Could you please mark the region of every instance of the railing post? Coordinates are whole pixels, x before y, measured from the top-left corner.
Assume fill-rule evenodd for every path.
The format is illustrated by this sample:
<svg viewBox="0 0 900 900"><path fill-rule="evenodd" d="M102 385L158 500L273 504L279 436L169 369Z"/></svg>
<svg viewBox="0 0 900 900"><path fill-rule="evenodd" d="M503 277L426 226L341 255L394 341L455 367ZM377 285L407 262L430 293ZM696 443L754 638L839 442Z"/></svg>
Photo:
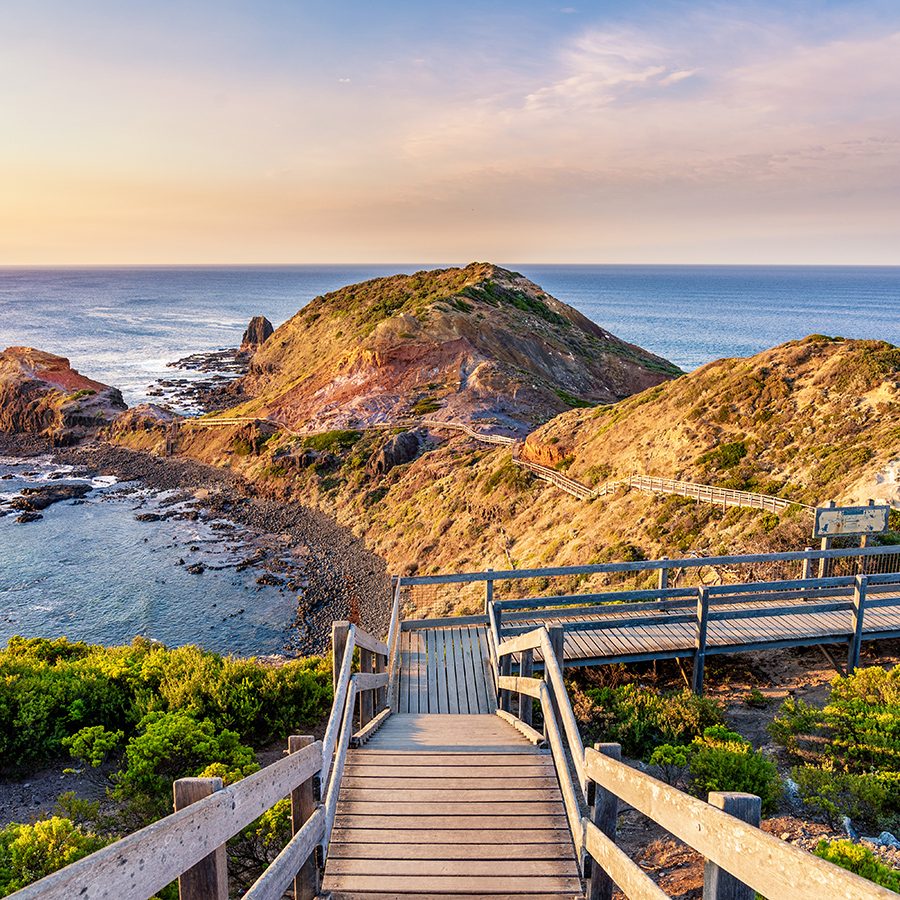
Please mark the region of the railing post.
<svg viewBox="0 0 900 900"><path fill-rule="evenodd" d="M374 690L364 690L359 692L359 724L360 728L364 727L374 716ZM360 663L360 672L370 674L374 672L374 660L375 654L371 651L360 647L359 651Z"/></svg>
<svg viewBox="0 0 900 900"><path fill-rule="evenodd" d="M485 605L484 610L486 616L493 601L494 589L494 581L492 578L488 577L485 582ZM487 568L487 573L493 572L493 568Z"/></svg>
<svg viewBox="0 0 900 900"><path fill-rule="evenodd" d="M859 664L863 631L864 610L868 579L866 575L856 575L853 598L853 631L849 643L847 666L847 675L852 674Z"/></svg>
<svg viewBox="0 0 900 900"><path fill-rule="evenodd" d="M375 702L375 712L380 712L387 706L387 687L378 689L374 692ZM374 667L376 675L386 672L388 667L388 658L384 654L374 654L375 663Z"/></svg>
<svg viewBox="0 0 900 900"><path fill-rule="evenodd" d="M866 555L860 555L859 560L859 574L866 575ZM860 549L866 549L869 544L869 534L862 534L860 537ZM874 499L869 499L866 504L870 507L874 506Z"/></svg>
<svg viewBox="0 0 900 900"><path fill-rule="evenodd" d="M618 806L618 796L589 779L588 784L588 803L590 807L590 820L597 826L599 830L614 842L616 841ZM615 886L609 876L596 861L591 860L587 895L587 900L611 900ZM621 762L621 745L617 743L598 743L593 746L598 752Z"/></svg>
<svg viewBox="0 0 900 900"><path fill-rule="evenodd" d="M226 848L223 844L178 877L180 900L228 900L228 882ZM185 778L176 780L173 787L174 801L175 812L209 796L223 788L223 780L217 776L210 778Z"/></svg>
<svg viewBox="0 0 900 900"><path fill-rule="evenodd" d="M332 627L332 652L333 674L333 686L336 694L339 678L347 643L350 625L349 621L334 621Z"/></svg>
<svg viewBox="0 0 900 900"><path fill-rule="evenodd" d="M819 562L818 573L818 577L821 578L827 577L829 569L829 561L827 557L823 555ZM831 547L831 537L823 537L821 540L821 551L828 551ZM833 508L837 505L833 499L826 504L828 508Z"/></svg>
<svg viewBox="0 0 900 900"><path fill-rule="evenodd" d="M725 870L707 860L704 870L704 879L703 900L755 900L756 891L739 881ZM711 792L708 797L709 804L755 827L759 827L761 819L761 799L751 794L732 792Z"/></svg>
<svg viewBox="0 0 900 900"><path fill-rule="evenodd" d="M668 589L669 583L669 570L667 566L659 569L658 588L661 591ZM662 557L663 560L668 560L668 557Z"/></svg>
<svg viewBox="0 0 900 900"><path fill-rule="evenodd" d="M703 691L705 660L705 655L707 638L709 607L709 595L706 587L700 587L698 591L697 614L697 627L695 641L695 650L692 680L692 689L695 694L702 695Z"/></svg>
<svg viewBox="0 0 900 900"><path fill-rule="evenodd" d="M807 580L812 578L812 560L810 556L814 548L807 546L804 551L806 555L802 563L801 578L803 580Z"/></svg>
<svg viewBox="0 0 900 900"><path fill-rule="evenodd" d="M512 698L513 692L505 689L500 691L499 701L501 710L510 712L512 705ZM511 676L512 660L512 654L506 654L500 658L500 676Z"/></svg>
<svg viewBox="0 0 900 900"><path fill-rule="evenodd" d="M559 664L561 672L564 672L565 661L564 654L564 642L565 634L564 627L560 625L555 625L548 628L549 640ZM552 713L559 719L559 712L557 708L557 702L547 666L545 662L544 671L544 676L551 702ZM549 742L550 737L547 726L546 720L544 726L544 738ZM545 719L547 714L545 710Z"/></svg>
<svg viewBox="0 0 900 900"><path fill-rule="evenodd" d="M518 716L521 721L530 726L532 723L533 704L532 697L523 693L519 693L519 701ZM521 652L520 657L520 676L524 678L533 676L533 649L528 649Z"/></svg>
<svg viewBox="0 0 900 900"><path fill-rule="evenodd" d="M303 783L291 793L291 815L292 835L296 835L315 810L317 801L315 783L315 775ZM294 900L313 900L318 894L318 868L315 854L311 854L301 867L294 879ZM310 735L293 735L288 737L288 754L295 753L314 742L315 738Z"/></svg>

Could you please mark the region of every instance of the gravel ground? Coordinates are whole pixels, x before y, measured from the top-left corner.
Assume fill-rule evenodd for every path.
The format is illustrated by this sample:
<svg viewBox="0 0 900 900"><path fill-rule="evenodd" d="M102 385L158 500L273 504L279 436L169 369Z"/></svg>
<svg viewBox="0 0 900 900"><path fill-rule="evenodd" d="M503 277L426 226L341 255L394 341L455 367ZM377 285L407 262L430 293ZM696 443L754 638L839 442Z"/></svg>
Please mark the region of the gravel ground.
<svg viewBox="0 0 900 900"><path fill-rule="evenodd" d="M309 583L297 614L294 646L300 654L320 654L329 650L332 621L347 618L380 637L387 632L390 614L389 578L384 560L367 550L359 539L322 512L298 504L261 497L256 487L230 472L183 459L167 459L98 442L70 448L52 448L44 441L31 437L0 435L0 456L30 456L51 453L57 462L82 467L95 474L113 475L122 480L135 480L158 490L178 489L191 492L211 513L264 532L286 534L309 549L307 576Z"/></svg>

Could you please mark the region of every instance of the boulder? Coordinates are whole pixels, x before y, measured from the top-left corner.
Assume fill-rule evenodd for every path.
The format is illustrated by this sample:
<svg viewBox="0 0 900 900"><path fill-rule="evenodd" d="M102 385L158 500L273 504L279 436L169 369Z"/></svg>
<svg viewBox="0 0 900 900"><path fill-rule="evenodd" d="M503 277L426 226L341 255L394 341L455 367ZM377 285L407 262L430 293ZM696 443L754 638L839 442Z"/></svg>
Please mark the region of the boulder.
<svg viewBox="0 0 900 900"><path fill-rule="evenodd" d="M272 323L264 316L254 316L249 323L243 335L240 352L244 354L252 354L273 334L274 330Z"/></svg>
<svg viewBox="0 0 900 900"><path fill-rule="evenodd" d="M119 390L81 375L73 369L66 358L27 347L11 347L0 353L0 432L41 434L58 446L74 444L112 422L127 407Z"/></svg>
<svg viewBox="0 0 900 900"><path fill-rule="evenodd" d="M59 485L32 487L23 488L20 495L11 500L10 505L13 509L29 512L33 512L43 510L53 504L67 500L73 500L82 498L93 490L90 484L71 484L69 485Z"/></svg>
<svg viewBox="0 0 900 900"><path fill-rule="evenodd" d="M421 440L419 433L415 431L405 431L390 437L371 458L368 468L371 473L379 475L385 474L395 467L409 462L416 458L420 450Z"/></svg>

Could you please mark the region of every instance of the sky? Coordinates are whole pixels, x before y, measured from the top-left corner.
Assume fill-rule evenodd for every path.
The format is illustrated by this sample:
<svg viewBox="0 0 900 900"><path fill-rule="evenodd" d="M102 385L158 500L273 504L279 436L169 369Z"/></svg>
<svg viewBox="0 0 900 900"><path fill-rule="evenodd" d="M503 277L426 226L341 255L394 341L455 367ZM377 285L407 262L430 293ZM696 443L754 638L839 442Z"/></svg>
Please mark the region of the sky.
<svg viewBox="0 0 900 900"><path fill-rule="evenodd" d="M631 0L540 2L529 0L365 0L155 0L151 3L90 0L4 0L0 7L0 265L80 264L309 263L456 261L594 263L900 264L900 1L836 0L722 3Z"/></svg>

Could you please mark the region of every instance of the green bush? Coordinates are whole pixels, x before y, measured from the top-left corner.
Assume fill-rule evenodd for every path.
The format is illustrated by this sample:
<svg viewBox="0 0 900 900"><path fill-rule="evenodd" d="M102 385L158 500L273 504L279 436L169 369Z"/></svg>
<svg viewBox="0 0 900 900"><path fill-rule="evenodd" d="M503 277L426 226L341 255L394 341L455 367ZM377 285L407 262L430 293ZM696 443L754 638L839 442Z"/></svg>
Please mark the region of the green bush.
<svg viewBox="0 0 900 900"><path fill-rule="evenodd" d="M736 733L720 727L705 729L703 736L692 743L689 766L692 792L702 797L712 791L733 791L750 793L761 797L763 812L771 812L776 806L782 791L782 787L775 763L765 754L752 748L749 742Z"/></svg>
<svg viewBox="0 0 900 900"><path fill-rule="evenodd" d="M67 748L74 759L79 760L84 764L96 768L102 765L112 751L120 745L124 737L124 732L120 730L116 731L108 730L101 725L83 727L75 735L62 739L62 745Z"/></svg>
<svg viewBox="0 0 900 900"><path fill-rule="evenodd" d="M362 432L354 430L335 430L306 436L302 442L303 447L319 451L341 452L350 449L362 436Z"/></svg>
<svg viewBox="0 0 900 900"><path fill-rule="evenodd" d="M900 874L881 861L871 849L846 839L830 841L822 839L814 851L815 855L837 865L890 890L900 893Z"/></svg>
<svg viewBox="0 0 900 900"><path fill-rule="evenodd" d="M177 778L195 776L219 776L229 784L259 769L252 748L241 744L238 733L225 729L220 729L209 719L197 720L187 712L150 713L141 724L139 734L130 741L126 750L124 769L115 776L114 798L129 802L137 816L150 820L171 811L172 784Z"/></svg>
<svg viewBox="0 0 900 900"><path fill-rule="evenodd" d="M236 731L244 742L261 746L300 727L315 724L328 713L332 694L329 666L319 658L295 660L277 667L263 665L255 660L225 657L191 646L172 649L138 638L130 646L107 648L77 642L13 637L0 655L0 719L6 727L0 729L0 771L26 771L59 755L66 746L78 748L75 755L92 763L92 754L104 752L101 746L89 748L90 740L108 742L110 733L122 731L126 740L135 734L139 722L150 712L186 711L199 720L210 719L218 728Z"/></svg>
<svg viewBox="0 0 900 900"><path fill-rule="evenodd" d="M68 819L55 816L32 824L10 824L0 830L0 896L5 896L105 846L110 840L83 829Z"/></svg>
<svg viewBox="0 0 900 900"><path fill-rule="evenodd" d="M837 768L853 772L900 770L900 667L889 671L878 667L857 670L852 676L833 678L829 702L821 710L799 700L787 699L769 729L773 737L799 759L816 761L832 760Z"/></svg>
<svg viewBox="0 0 900 900"><path fill-rule="evenodd" d="M663 693L632 684L614 688L607 687L589 688L584 692L592 707L582 718L588 738L592 740L614 741L621 744L625 755L646 760L655 748L663 744L684 745L703 733L704 729L723 722L722 708L712 698L698 697L686 689L679 692Z"/></svg>
<svg viewBox="0 0 900 900"><path fill-rule="evenodd" d="M888 772L855 774L836 770L828 765L820 766L807 765L795 768L792 773L801 797L812 809L827 816L834 824L838 824L842 816L846 816L863 827L881 828L893 831L900 826L900 772Z"/></svg>

